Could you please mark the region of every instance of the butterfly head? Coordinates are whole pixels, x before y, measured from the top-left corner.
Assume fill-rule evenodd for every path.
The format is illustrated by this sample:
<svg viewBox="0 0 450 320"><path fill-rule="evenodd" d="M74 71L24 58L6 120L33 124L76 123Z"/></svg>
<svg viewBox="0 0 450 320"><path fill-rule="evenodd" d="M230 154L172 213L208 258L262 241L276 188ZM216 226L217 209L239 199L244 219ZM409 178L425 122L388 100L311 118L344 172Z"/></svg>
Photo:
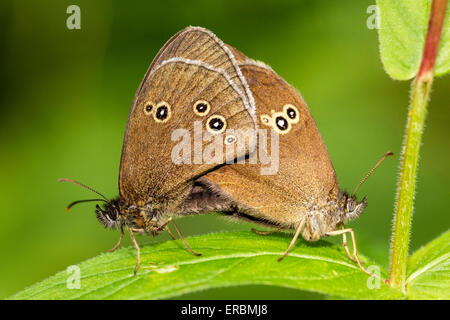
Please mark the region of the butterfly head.
<svg viewBox="0 0 450 320"><path fill-rule="evenodd" d="M353 195L349 196L346 192L344 192L340 194L340 198L343 208L343 213L342 222L346 223L347 222L355 219L361 215L367 205L367 196L363 196L365 197L360 201L357 200L355 195Z"/></svg>
<svg viewBox="0 0 450 320"><path fill-rule="evenodd" d="M391 151L387 151L382 157L368 173L360 182L350 196L345 192L341 192L339 195L339 200L344 202L344 212L343 221L344 223L355 219L362 213L367 205L367 195L362 200L358 202L356 198L356 193L361 186L368 178L379 165L388 157L395 155Z"/></svg>
<svg viewBox="0 0 450 320"><path fill-rule="evenodd" d="M110 228L114 229L118 228L121 224L120 219L120 213L119 200L115 199L105 203L102 208L97 203L95 212L97 218L105 228Z"/></svg>
<svg viewBox="0 0 450 320"><path fill-rule="evenodd" d="M69 204L66 208L67 213L74 205L81 203L90 202L104 202L104 204L101 208L97 203L95 211L97 219L100 221L105 228L111 228L115 229L122 225L122 219L120 202L120 198L109 200L102 194L92 188L72 179L63 178L58 180L61 182L69 182L78 185L95 193L102 198L88 199L75 201Z"/></svg>

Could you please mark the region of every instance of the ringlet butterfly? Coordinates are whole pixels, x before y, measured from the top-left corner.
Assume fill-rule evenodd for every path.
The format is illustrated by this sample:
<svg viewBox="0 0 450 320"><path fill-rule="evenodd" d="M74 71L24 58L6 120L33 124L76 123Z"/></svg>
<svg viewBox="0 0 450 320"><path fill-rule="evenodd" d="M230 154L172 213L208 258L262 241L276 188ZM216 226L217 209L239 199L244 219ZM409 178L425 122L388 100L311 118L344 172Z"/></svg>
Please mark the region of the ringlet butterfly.
<svg viewBox="0 0 450 320"><path fill-rule="evenodd" d="M246 157L253 149L255 139L251 139L244 135L247 130L256 133L255 107L252 95L230 49L210 31L199 27L188 27L176 34L162 47L152 62L136 93L129 115L123 143L119 176L119 197L111 200L86 185L71 179L59 179L80 185L98 194L102 198L76 201L68 205L67 210L77 203L92 201L105 201L103 208L97 205L95 212L98 219L105 227L121 230L119 241L110 251L117 249L121 242L126 226L137 252L137 261L134 274L138 271L140 261L140 250L133 233L156 235L165 230L174 238L167 225L171 221L179 236L190 252L198 256L186 243L172 217L197 211L200 207L204 210L225 210L230 207L228 199L223 202L216 195L195 186L195 180L230 159ZM227 143L222 144L221 157L214 162L196 161L192 163L173 163L172 152L178 142L173 140L172 133L180 128L192 134L191 143L195 150L197 141L203 142L201 148L214 150L215 142L225 140L225 129L236 129L233 139L243 141L234 149L227 148ZM204 119L199 131L195 123Z"/></svg>
<svg viewBox="0 0 450 320"><path fill-rule="evenodd" d="M275 175L261 175L259 167L248 163L227 165L210 172L197 180L198 184L211 191L233 201L233 206L238 210L234 215L275 229L265 232L252 229L256 234L267 235L283 229L295 229L295 234L289 246L279 261L286 257L300 233L306 241L316 241L325 236L342 235L344 248L350 259L356 262L363 271L371 275L362 265L358 257L354 232L351 228L345 228L345 223L358 217L367 205L366 196L359 202L354 195L361 185L386 157L393 155L390 151L383 156L360 183L351 195L340 189L334 169L322 138L306 104L299 93L269 67L261 62L252 60L236 50L232 49L238 59L238 64L249 85L255 101L259 126L270 128L279 134L279 168ZM347 232L351 235L353 246L353 256L349 250L346 237Z"/></svg>
<svg viewBox="0 0 450 320"><path fill-rule="evenodd" d="M189 27L175 34L162 48L152 62L136 93L129 116L123 144L119 176L119 197L111 201L90 187L70 179L59 179L80 185L100 195L101 199L91 199L72 202L67 209L78 203L90 201L104 201L104 207L96 206L96 216L106 228L121 228L120 240L110 251L117 249L121 242L126 226L137 252L136 275L140 262L140 250L133 233L156 235L165 230L175 239L167 225L171 222L180 238L191 253L198 255L189 247L172 218L178 215L196 214L217 211L280 229L296 229L295 235L283 258L287 254L301 232L306 240L314 241L323 236L342 234L347 254L364 270L357 256L353 230L349 229L336 230L339 226L361 214L366 204L366 197L359 203L354 196L341 191L324 143L304 101L296 91L267 66L249 59L239 51L225 44L210 31L199 27ZM277 174L264 176L259 174L259 166L252 164L230 164L229 159L242 159L254 154L256 140L241 134L246 130L255 132L260 127L265 127L275 131L280 137L280 167ZM172 152L176 146L171 133L181 127L193 135L190 144L195 151L198 139L208 142L211 135L224 141L222 156L217 162L173 163ZM354 245L354 259L347 248L345 237L346 232L351 232ZM205 120L199 132L194 126L197 120ZM237 141L241 142L231 149L226 146ZM236 130L231 137L226 134L227 130ZM208 148L208 143L203 143L202 148Z"/></svg>

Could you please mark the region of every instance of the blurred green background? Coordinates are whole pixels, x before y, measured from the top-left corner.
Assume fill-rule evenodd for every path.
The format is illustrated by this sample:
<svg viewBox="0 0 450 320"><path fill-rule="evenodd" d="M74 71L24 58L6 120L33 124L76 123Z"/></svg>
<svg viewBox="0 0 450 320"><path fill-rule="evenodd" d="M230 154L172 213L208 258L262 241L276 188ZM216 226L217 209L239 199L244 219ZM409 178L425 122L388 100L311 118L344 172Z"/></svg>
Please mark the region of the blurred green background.
<svg viewBox="0 0 450 320"><path fill-rule="evenodd" d="M94 187L109 197L116 196L120 153L128 113L135 92L151 60L168 38L187 25L199 25L212 30L223 40L253 58L264 61L301 92L309 106L325 141L342 187L352 190L384 152L390 149L398 156L386 161L361 189L359 193L368 195L369 205L364 214L350 226L356 230L359 250L387 268L398 164L409 97L410 83L391 80L384 72L379 56L377 31L366 28L367 7L376 1L333 0L283 1L151 1L14 1L0 1L1 135L0 180L1 220L0 245L0 298L4 298L71 265L106 251L116 242L119 233L104 230L95 218L92 204L79 205L68 214L63 210L69 202L92 196L88 191L70 184L58 184L59 177L74 178ZM410 250L415 250L448 229L450 218L449 128L450 77L436 79L433 89L420 165ZM213 289L182 298L222 298L277 299L324 298L320 295L275 287L250 286L239 288ZM178 223L186 236L222 230L248 230L252 225L245 223L231 223L217 215L182 218ZM75 3L81 7L81 30L67 30L66 7ZM166 234L155 238L142 236L137 239L142 244L170 239Z"/></svg>

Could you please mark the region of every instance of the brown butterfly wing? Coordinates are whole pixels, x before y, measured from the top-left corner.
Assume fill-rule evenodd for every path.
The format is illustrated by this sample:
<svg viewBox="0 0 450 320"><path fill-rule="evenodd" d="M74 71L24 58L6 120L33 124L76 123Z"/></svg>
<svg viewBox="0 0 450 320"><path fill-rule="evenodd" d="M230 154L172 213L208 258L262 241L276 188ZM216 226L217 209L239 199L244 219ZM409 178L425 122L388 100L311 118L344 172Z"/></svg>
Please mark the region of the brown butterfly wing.
<svg viewBox="0 0 450 320"><path fill-rule="evenodd" d="M177 164L172 161L172 151L178 142L172 140L172 133L178 128L190 133L191 149L194 153L194 135L200 135L194 129L194 121L201 121L201 134L205 134L205 119L219 114L227 122L227 129L254 129L255 124L239 88L223 70L217 69L200 61L180 58L172 58L161 63L153 69L142 85L134 102L128 121L122 154L120 170L119 186L121 197L130 203L142 202L147 203L151 202L154 207L163 206L175 208L192 187L193 180L224 162L227 155L224 148L223 156L218 163L199 163ZM202 117L193 112L193 106L196 101L207 101L211 109L206 117ZM163 121L157 121L157 106L162 104L169 107L169 116ZM240 157L249 152L249 144L245 144L243 149L237 149L232 156ZM154 107L151 113L146 112L146 107L149 103ZM223 139L223 133L216 135ZM202 148L208 147L207 141Z"/></svg>
<svg viewBox="0 0 450 320"><path fill-rule="evenodd" d="M199 182L237 202L243 212L256 218L285 226L292 226L297 224L302 216L307 212L309 204L326 200L327 195L338 195L338 185L334 169L322 138L306 104L298 92L268 67L260 63L246 61L242 64L241 69L249 85L255 100L257 111L257 120L260 128L271 129L263 120L278 115L283 115L283 106L290 104L296 107L299 114L298 122L289 124L290 128L287 133L278 134L279 142L279 169L274 175L261 175L262 164L239 164L227 165L209 173L200 179ZM268 133L268 149L273 141ZM288 119L286 113L283 118ZM277 125L272 121L272 126Z"/></svg>
<svg viewBox="0 0 450 320"><path fill-rule="evenodd" d="M235 55L238 51L233 50L233 48L225 44L213 33L205 28L189 26L172 36L160 50L152 62L138 91L146 81L152 70L165 61L172 58L177 57L194 60L198 60L213 67L224 71L236 85L242 94L242 98L253 115L254 111L254 102L250 91L246 84L246 80L237 64Z"/></svg>

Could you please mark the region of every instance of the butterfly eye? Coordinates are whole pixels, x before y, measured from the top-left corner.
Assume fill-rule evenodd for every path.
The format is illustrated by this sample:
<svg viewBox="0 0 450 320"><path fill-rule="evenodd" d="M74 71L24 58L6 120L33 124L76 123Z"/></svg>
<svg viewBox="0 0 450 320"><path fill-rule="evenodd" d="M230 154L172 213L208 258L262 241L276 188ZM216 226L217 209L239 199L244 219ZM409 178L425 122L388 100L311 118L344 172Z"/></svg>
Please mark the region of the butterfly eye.
<svg viewBox="0 0 450 320"><path fill-rule="evenodd" d="M228 145L229 145L235 142L236 141L236 137L233 135L230 135L226 136L225 140L225 144Z"/></svg>
<svg viewBox="0 0 450 320"><path fill-rule="evenodd" d="M206 123L206 127L209 132L214 134L218 134L223 132L226 128L227 125L224 117L219 115L216 115L209 117Z"/></svg>
<svg viewBox="0 0 450 320"><path fill-rule="evenodd" d="M273 125L274 130L276 131L280 134L285 134L289 132L291 128L291 124L282 112L277 112L279 113L275 113L272 117Z"/></svg>
<svg viewBox="0 0 450 320"><path fill-rule="evenodd" d="M153 112L153 116L155 121L161 123L167 122L170 119L171 115L171 109L169 104L165 102L160 102L156 107L155 111Z"/></svg>
<svg viewBox="0 0 450 320"><path fill-rule="evenodd" d="M193 109L194 113L198 115L199 116L206 116L209 112L211 108L209 103L207 101L199 100L194 104Z"/></svg>
<svg viewBox="0 0 450 320"><path fill-rule="evenodd" d="M287 116L288 118L287 120L292 123L298 123L299 121L299 112L297 108L294 105L290 104L286 104L283 108L284 112Z"/></svg>
<svg viewBox="0 0 450 320"><path fill-rule="evenodd" d="M154 104L152 102L148 102L144 104L144 112L146 115L150 115L152 112L154 108Z"/></svg>
<svg viewBox="0 0 450 320"><path fill-rule="evenodd" d="M347 210L348 212L352 212L354 211L356 207L354 202L348 202L347 205Z"/></svg>

